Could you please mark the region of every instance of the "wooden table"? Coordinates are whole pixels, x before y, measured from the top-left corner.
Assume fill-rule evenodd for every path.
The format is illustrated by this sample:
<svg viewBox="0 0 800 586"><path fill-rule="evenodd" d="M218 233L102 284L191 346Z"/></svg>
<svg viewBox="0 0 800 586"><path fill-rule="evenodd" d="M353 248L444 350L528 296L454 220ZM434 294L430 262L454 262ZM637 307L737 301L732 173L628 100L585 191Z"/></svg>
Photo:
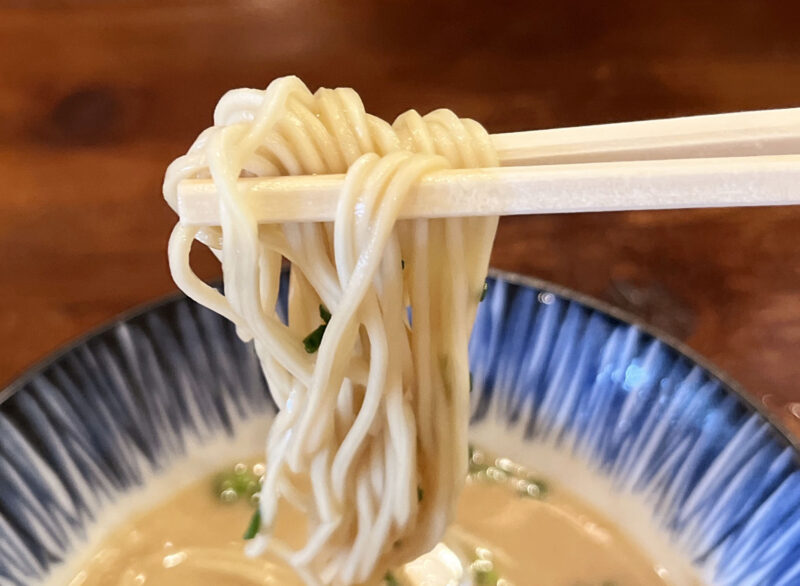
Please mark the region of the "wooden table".
<svg viewBox="0 0 800 586"><path fill-rule="evenodd" d="M0 10L0 233L0 382L5 382L47 352L120 311L173 290L165 259L165 242L175 218L160 198L163 169L209 122L214 103L226 89L242 86L263 87L275 76L296 72L312 87L345 85L357 88L371 112L390 119L409 106L424 111L443 105L479 120L494 132L704 113L800 105L800 9L796 1L662 2L474 2L469 9L456 2L403 2L276 0L190 2L186 0L81 0L30 3L13 1ZM724 369L772 408L789 401L800 411L800 208L586 214L505 219L501 224L493 259L494 266L539 276L622 306L686 342ZM198 255L199 273L206 278L218 275L218 267L206 256Z"/></svg>

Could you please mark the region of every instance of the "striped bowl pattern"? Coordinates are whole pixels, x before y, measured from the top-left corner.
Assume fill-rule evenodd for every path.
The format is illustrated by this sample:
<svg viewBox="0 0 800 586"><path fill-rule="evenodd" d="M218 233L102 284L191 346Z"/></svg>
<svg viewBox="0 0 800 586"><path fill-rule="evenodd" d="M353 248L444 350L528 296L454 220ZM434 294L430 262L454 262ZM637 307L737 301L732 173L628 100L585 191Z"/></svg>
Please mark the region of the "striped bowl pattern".
<svg viewBox="0 0 800 586"><path fill-rule="evenodd" d="M475 383L472 425L492 420L524 431L518 441L548 444L577 455L617 487L645 496L655 524L717 585L800 585L800 457L785 435L734 390L697 361L638 326L598 308L596 304L542 282L497 273L479 312L469 350ZM0 393L0 585L26 586L40 581L81 544L101 511L195 445L232 432L237 423L273 408L252 347L239 342L230 323L181 296L135 312L84 338L32 370Z"/></svg>

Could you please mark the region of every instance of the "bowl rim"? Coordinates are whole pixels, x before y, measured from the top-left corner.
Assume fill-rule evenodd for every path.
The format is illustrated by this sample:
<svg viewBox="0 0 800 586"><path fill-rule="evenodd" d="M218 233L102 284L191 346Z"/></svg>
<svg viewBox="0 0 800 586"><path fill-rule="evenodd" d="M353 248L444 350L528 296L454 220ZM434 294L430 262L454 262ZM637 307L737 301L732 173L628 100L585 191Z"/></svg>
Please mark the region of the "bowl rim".
<svg viewBox="0 0 800 586"><path fill-rule="evenodd" d="M702 368L721 383L727 391L737 396L747 408L763 417L771 426L779 439L794 450L796 459L800 460L800 437L796 437L775 414L770 411L723 369L681 340L648 323L641 317L592 296L543 279L514 272L490 268L489 276L512 284L554 293L561 298L584 306L636 327L664 344ZM64 356L97 336L104 334L121 324L188 297L178 290L129 308L109 319L64 343L29 365L0 390L0 407L29 382Z"/></svg>

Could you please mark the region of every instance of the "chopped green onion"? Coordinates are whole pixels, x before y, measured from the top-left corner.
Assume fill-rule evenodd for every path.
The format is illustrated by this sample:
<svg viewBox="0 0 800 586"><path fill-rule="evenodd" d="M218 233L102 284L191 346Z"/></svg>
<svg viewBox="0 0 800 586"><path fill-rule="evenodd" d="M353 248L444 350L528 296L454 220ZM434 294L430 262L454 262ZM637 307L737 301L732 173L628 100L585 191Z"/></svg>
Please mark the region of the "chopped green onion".
<svg viewBox="0 0 800 586"><path fill-rule="evenodd" d="M473 385L474 381L473 379L473 375L470 371L469 376L469 392L472 393L473 389Z"/></svg>
<svg viewBox="0 0 800 586"><path fill-rule="evenodd" d="M325 324L328 324L331 318L331 314L330 312L324 305L320 304L319 307L319 314L321 318Z"/></svg>
<svg viewBox="0 0 800 586"><path fill-rule="evenodd" d="M384 578L384 582L386 586L400 586L399 582L390 571L385 574Z"/></svg>
<svg viewBox="0 0 800 586"><path fill-rule="evenodd" d="M304 348L307 353L312 354L318 350L320 345L326 328L326 324L322 324L303 339Z"/></svg>
<svg viewBox="0 0 800 586"><path fill-rule="evenodd" d="M468 452L469 473L472 475L476 475L486 471L488 465L484 462L482 453L478 451L471 445L469 445Z"/></svg>
<svg viewBox="0 0 800 586"><path fill-rule="evenodd" d="M247 528L243 536L244 540L250 540L254 538L258 533L261 525L260 509L257 509L253 515Z"/></svg>
<svg viewBox="0 0 800 586"><path fill-rule="evenodd" d="M544 481L531 475L526 475L526 480L531 484L537 486L539 492L539 496L543 497L548 493L549 489L548 484Z"/></svg>
<svg viewBox="0 0 800 586"><path fill-rule="evenodd" d="M489 282L485 281L483 287L479 300L479 302L482 302L485 298L487 294L488 288L488 283Z"/></svg>
<svg viewBox="0 0 800 586"><path fill-rule="evenodd" d="M477 570L474 572L475 582L475 586L496 586L499 578L497 572L493 569L489 570Z"/></svg>
<svg viewBox="0 0 800 586"><path fill-rule="evenodd" d="M324 323L319 326L304 338L303 341L304 347L307 353L312 354L318 350L327 326L331 318L331 314L327 308L321 304L319 306L319 314Z"/></svg>
<svg viewBox="0 0 800 586"><path fill-rule="evenodd" d="M401 270L405 268L405 261L401 259Z"/></svg>
<svg viewBox="0 0 800 586"><path fill-rule="evenodd" d="M245 465L240 463L231 470L225 471L215 476L213 482L213 489L218 498L225 503L231 503L235 502L241 498L252 500L253 495L258 493L260 489L260 480L258 476Z"/></svg>
<svg viewBox="0 0 800 586"><path fill-rule="evenodd" d="M423 498L424 494L424 490L419 486L417 488L417 492L418 502L421 502Z"/></svg>

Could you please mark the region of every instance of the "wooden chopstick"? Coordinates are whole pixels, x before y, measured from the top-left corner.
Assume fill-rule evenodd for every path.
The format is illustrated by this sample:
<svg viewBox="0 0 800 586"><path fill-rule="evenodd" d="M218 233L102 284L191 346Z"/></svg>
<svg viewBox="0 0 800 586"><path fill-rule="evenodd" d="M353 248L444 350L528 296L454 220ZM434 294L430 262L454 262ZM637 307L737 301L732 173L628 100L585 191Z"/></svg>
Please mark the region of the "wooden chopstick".
<svg viewBox="0 0 800 586"><path fill-rule="evenodd" d="M430 175L414 190L402 210L401 217L450 217L644 209L762 205L782 205L800 203L793 185L798 185L800 142L800 108L792 108L511 133L491 136L502 166L494 169L451 170ZM322 176L239 179L244 196L259 222L332 221L343 175ZM212 180L183 180L178 189L178 211L182 222L194 225L219 225L219 204Z"/></svg>
<svg viewBox="0 0 800 586"><path fill-rule="evenodd" d="M771 155L767 156L659 160L509 167L441 171L427 176L409 193L400 213L400 219L630 210L800 204L800 155ZM344 175L241 178L242 196L259 223L325 221L334 219ZM186 180L178 188L178 211L182 222L191 225L220 225L219 202L214 183L208 180Z"/></svg>
<svg viewBox="0 0 800 586"><path fill-rule="evenodd" d="M498 134L491 136L502 166L667 159L684 158L772 155L800 153L800 108L756 111L685 117L666 119Z"/></svg>

